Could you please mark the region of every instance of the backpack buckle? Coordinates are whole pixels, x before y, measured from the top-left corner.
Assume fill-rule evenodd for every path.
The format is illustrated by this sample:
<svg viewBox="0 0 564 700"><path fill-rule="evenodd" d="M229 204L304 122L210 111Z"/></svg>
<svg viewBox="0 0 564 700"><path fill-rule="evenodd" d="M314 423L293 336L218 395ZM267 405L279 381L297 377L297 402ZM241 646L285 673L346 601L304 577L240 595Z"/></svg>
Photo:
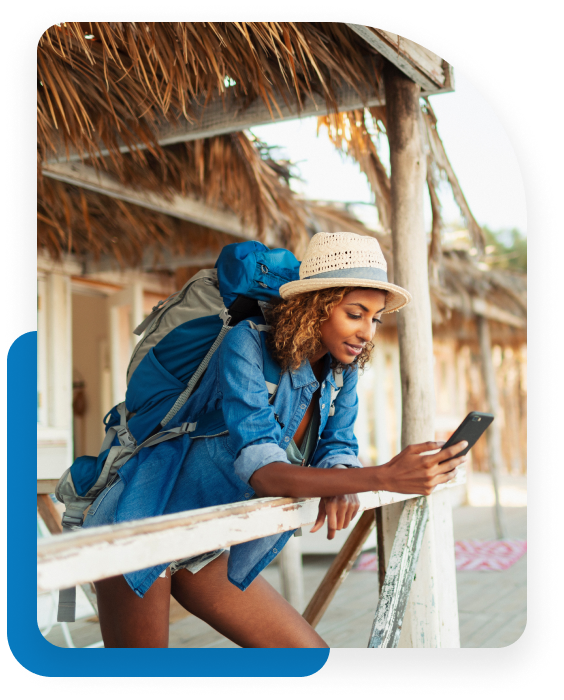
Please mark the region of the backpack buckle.
<svg viewBox="0 0 564 700"><path fill-rule="evenodd" d="M228 310L225 306L219 314L219 316L222 321L224 326L229 326L232 317L231 316Z"/></svg>
<svg viewBox="0 0 564 700"><path fill-rule="evenodd" d="M120 443L123 447L131 448L135 448L138 444L127 427L120 426L115 429L119 439Z"/></svg>
<svg viewBox="0 0 564 700"><path fill-rule="evenodd" d="M83 523L84 517L83 515L79 516L70 515L65 512L62 517L62 524L64 529L71 529L74 527L81 527Z"/></svg>

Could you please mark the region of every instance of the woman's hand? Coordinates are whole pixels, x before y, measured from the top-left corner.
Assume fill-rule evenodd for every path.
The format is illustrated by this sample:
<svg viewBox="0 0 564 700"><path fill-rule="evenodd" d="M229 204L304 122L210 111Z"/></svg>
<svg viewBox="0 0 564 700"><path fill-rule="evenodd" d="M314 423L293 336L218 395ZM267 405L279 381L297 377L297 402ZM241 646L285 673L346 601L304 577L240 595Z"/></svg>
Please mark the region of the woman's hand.
<svg viewBox="0 0 564 700"><path fill-rule="evenodd" d="M322 527L327 517L328 535L328 539L333 539L336 531L347 528L352 520L356 515L358 511L360 503L357 494L349 494L331 497L322 497L320 500L317 519L310 533L318 531Z"/></svg>
<svg viewBox="0 0 564 700"><path fill-rule="evenodd" d="M464 441L431 455L421 454L434 450L440 449L444 443L438 442L432 442L410 445L388 462L377 470L382 470L380 476L384 483L384 490L408 494L430 495L436 486L449 481L456 476L455 468L468 458L464 456L453 459L453 457L464 449L468 443Z"/></svg>

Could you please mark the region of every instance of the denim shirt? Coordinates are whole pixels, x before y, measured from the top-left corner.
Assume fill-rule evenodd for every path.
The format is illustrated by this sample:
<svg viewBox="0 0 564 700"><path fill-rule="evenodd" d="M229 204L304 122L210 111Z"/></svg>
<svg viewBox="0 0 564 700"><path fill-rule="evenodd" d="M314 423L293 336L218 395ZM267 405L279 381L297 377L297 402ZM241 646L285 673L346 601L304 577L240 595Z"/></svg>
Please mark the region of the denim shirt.
<svg viewBox="0 0 564 700"><path fill-rule="evenodd" d="M115 522L123 521L248 500L256 494L248 483L255 471L272 462L289 462L285 452L319 385L307 360L299 369L284 371L271 406L263 372L263 359L259 332L243 321L230 331L213 357L198 389L166 428L171 428L186 422L194 422L210 411L222 408L229 434L215 437L192 438L188 435L143 450L120 469L120 476L126 484L116 509ZM336 385L330 368L331 358L326 355L319 401L320 421L317 446L311 460L311 467L330 468L338 464L350 467L362 467L357 457L358 446L353 430L358 410L356 390L358 371L345 369L343 385L335 401L335 413L330 417L331 387ZM228 568L228 579L243 591L257 575L280 551L293 533L287 532L258 539L231 547ZM142 596L169 563L124 575L135 593Z"/></svg>

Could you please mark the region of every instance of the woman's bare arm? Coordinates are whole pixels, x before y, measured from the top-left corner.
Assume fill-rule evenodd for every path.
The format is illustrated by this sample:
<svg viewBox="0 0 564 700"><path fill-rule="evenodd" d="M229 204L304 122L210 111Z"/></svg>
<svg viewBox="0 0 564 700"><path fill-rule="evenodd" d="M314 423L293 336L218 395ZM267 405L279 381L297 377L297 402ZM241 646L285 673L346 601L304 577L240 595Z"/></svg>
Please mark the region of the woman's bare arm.
<svg viewBox="0 0 564 700"><path fill-rule="evenodd" d="M415 445L410 445L389 462L381 466L342 470L338 469L319 469L303 467L282 462L271 463L257 470L252 476L249 483L258 496L313 497L326 497L380 490L403 493L429 495L438 484L447 482L454 477L454 469L466 460L466 456L453 459L454 456L466 447L467 443L462 442L438 453L431 455L423 455L423 453L439 449L443 443L428 442Z"/></svg>

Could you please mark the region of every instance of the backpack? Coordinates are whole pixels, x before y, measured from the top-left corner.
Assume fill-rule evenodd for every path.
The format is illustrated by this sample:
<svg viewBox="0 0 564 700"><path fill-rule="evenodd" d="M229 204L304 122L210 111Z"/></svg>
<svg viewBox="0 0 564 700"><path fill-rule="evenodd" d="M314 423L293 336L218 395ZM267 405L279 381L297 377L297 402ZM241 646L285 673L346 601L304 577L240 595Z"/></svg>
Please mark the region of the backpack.
<svg viewBox="0 0 564 700"><path fill-rule="evenodd" d="M281 370L266 347L266 334L270 328L264 322L263 307L278 297L280 285L298 279L299 262L290 251L283 249L269 250L263 243L248 241L223 247L214 269L200 271L185 283L182 289L159 303L134 332L142 336L133 351L127 371L127 388L125 401L113 407L104 418L106 434L98 456L84 456L77 458L61 477L55 491L56 498L67 506L62 518L63 532L82 527L85 510L117 476L118 470L140 450L188 433L193 437L210 437L228 433L221 409L207 413L196 423L185 423L174 428L166 428L197 387L213 355L231 328L246 319L260 333L265 381L272 403L280 380ZM75 621L75 588L60 591L58 621ZM334 411L334 402L343 380L341 373L334 374L338 390L332 390L330 416Z"/></svg>

